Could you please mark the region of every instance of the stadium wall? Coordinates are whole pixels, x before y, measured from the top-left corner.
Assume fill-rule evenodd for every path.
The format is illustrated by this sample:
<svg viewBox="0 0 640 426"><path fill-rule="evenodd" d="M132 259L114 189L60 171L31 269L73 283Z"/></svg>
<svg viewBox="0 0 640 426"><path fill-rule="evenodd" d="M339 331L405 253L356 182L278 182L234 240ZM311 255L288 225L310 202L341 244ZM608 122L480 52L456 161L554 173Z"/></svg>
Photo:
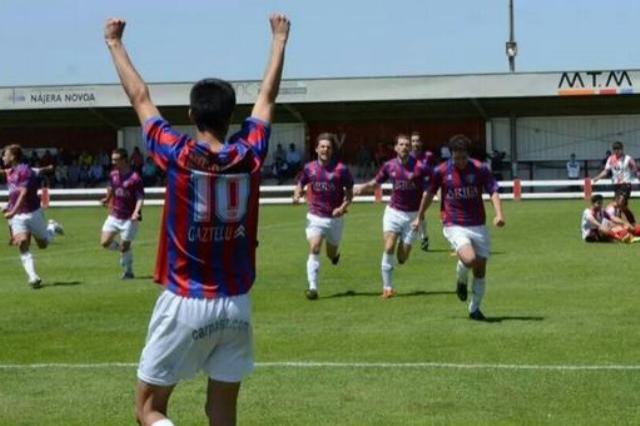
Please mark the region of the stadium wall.
<svg viewBox="0 0 640 426"><path fill-rule="evenodd" d="M618 140L625 144L625 152L635 158L640 158L640 115L612 115L608 116L532 117L517 118L518 159L520 163L530 163L525 167L521 167L520 177L524 179L529 177L529 166L535 167L535 179L566 179L565 163L571 154L575 152L577 160L583 163L587 160L592 167L591 174L599 167L606 151L611 149L612 142ZM510 157L509 118L497 118L491 120L493 148L507 153L507 161ZM556 167L549 167L549 162L556 162Z"/></svg>

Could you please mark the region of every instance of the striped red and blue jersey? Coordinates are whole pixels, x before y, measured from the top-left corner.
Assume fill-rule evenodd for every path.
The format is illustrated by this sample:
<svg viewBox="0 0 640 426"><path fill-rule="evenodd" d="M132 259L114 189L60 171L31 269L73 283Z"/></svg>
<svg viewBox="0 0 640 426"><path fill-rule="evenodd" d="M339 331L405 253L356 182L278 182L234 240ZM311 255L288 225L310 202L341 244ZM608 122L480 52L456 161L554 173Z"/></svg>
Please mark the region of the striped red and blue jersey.
<svg viewBox="0 0 640 426"><path fill-rule="evenodd" d="M419 152L413 151L412 151L410 155L420 161L422 161L426 163L429 167L433 167L435 164L435 157L431 151L427 150Z"/></svg>
<svg viewBox="0 0 640 426"><path fill-rule="evenodd" d="M267 153L271 125L253 117L245 120L240 131L230 137L219 152L212 152L209 145L173 130L167 121L158 116L149 119L144 123L143 134L148 152L159 167L166 172L167 180L163 214L154 279L172 292L182 297L210 299L244 294L249 291L255 279L255 266L259 197L260 169Z"/></svg>
<svg viewBox="0 0 640 426"><path fill-rule="evenodd" d="M38 190L40 186L40 178L38 174L26 164L21 163L10 169L6 169L7 177L7 185L9 194L8 201L7 210L12 210L15 206L18 200L21 189L26 189L26 193L23 202L15 214L24 214L33 212L40 208L40 199L38 195Z"/></svg>
<svg viewBox="0 0 640 426"><path fill-rule="evenodd" d="M341 162L332 162L322 166L319 161L313 161L306 164L300 174L298 183L302 187L309 185L309 189L310 199L308 200L310 213L322 217L332 217L333 210L337 208L343 203L345 194L345 189L352 189L354 184L352 176L347 166Z"/></svg>
<svg viewBox="0 0 640 426"><path fill-rule="evenodd" d="M110 214L118 219L126 220L130 219L135 209L137 201L144 198L144 187L143 182L139 175L134 171L130 171L126 173L122 173L117 170L112 170L109 176L109 185L113 194L113 200L111 205Z"/></svg>
<svg viewBox="0 0 640 426"><path fill-rule="evenodd" d="M441 189L441 219L444 226L479 226L485 224L486 216L482 197L483 191L491 195L498 191L498 185L488 167L476 159L470 159L463 170L458 169L450 159L435 168L428 192L435 195Z"/></svg>
<svg viewBox="0 0 640 426"><path fill-rule="evenodd" d="M395 209L408 212L418 211L423 192L427 190L428 184L431 177L431 170L425 162L420 161L409 155L404 165L401 160L397 157L384 163L376 174L375 179L376 183L380 184L388 180L392 181L392 192L390 206Z"/></svg>

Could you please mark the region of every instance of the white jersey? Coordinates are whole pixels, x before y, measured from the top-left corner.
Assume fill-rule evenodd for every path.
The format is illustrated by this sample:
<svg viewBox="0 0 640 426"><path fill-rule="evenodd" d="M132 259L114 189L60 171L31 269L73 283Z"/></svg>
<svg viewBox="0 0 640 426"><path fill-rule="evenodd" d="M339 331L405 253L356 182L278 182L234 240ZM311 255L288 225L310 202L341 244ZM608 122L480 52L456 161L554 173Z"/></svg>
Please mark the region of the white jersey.
<svg viewBox="0 0 640 426"><path fill-rule="evenodd" d="M589 219L593 219L600 224L603 224L603 222L609 215L602 209L595 213L591 208L587 208L583 211L581 223L582 239L585 239L593 230L597 230L598 226L592 223Z"/></svg>
<svg viewBox="0 0 640 426"><path fill-rule="evenodd" d="M573 179L578 179L580 175L580 163L576 161L577 162L572 162L570 161L566 163L567 174L568 178Z"/></svg>
<svg viewBox="0 0 640 426"><path fill-rule="evenodd" d="M607 160L605 167L605 170L610 171L612 175L613 184L631 183L633 177L637 169L636 163L632 157L628 155L618 158L614 155L611 155Z"/></svg>

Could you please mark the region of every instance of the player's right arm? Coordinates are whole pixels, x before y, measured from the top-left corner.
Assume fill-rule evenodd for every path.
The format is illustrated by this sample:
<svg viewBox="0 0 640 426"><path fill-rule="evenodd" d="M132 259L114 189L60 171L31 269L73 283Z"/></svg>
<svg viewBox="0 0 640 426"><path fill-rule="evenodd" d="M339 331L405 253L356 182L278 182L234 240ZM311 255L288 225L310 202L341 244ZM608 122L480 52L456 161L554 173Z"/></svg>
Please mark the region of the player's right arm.
<svg viewBox="0 0 640 426"><path fill-rule="evenodd" d="M606 177L611 169L610 162L608 158L605 164L605 166L601 172L592 179L593 184L594 183L603 178Z"/></svg>
<svg viewBox="0 0 640 426"><path fill-rule="evenodd" d="M11 210L7 210L4 214L5 219L11 219L19 210L24 203L26 198L27 190L27 186L22 186L18 188L19 195L14 205Z"/></svg>
<svg viewBox="0 0 640 426"><path fill-rule="evenodd" d="M104 206L108 206L108 205L111 200L113 196L113 191L111 187L109 187L111 186L107 187L107 192L104 198L100 199L100 203Z"/></svg>
<svg viewBox="0 0 640 426"><path fill-rule="evenodd" d="M139 119L140 123L144 125L145 121L152 117L160 115L158 110L151 100L149 91L147 86L133 65L130 59L123 43L122 38L126 23L123 19L117 18L108 18L105 24L104 33L105 41L111 54L112 59L124 90Z"/></svg>
<svg viewBox="0 0 640 426"><path fill-rule="evenodd" d="M298 204L301 199L305 186L310 182L308 170L308 166L305 166L300 174L298 181L294 189L293 198L293 203Z"/></svg>
<svg viewBox="0 0 640 426"><path fill-rule="evenodd" d="M353 195L358 196L373 190L377 186L386 181L389 177L389 175L387 163L384 163L380 168L377 173L375 177L369 181L358 185L355 185L353 191Z"/></svg>
<svg viewBox="0 0 640 426"><path fill-rule="evenodd" d="M283 68L285 49L288 38L290 23L287 17L281 14L272 14L269 19L272 33L271 53L268 64L265 72L257 99L250 116L271 124L273 116L273 111L281 80Z"/></svg>

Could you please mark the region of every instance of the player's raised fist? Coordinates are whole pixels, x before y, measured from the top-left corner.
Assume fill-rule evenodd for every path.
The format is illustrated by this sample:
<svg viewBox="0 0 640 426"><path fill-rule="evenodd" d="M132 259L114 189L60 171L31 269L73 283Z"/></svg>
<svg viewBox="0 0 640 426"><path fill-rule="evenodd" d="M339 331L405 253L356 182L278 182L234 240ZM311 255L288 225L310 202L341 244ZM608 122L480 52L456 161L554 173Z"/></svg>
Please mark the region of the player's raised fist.
<svg viewBox="0 0 640 426"><path fill-rule="evenodd" d="M281 14L272 14L269 18L270 23L272 31L274 37L280 37L284 40L287 40L290 27L290 21L285 15Z"/></svg>
<svg viewBox="0 0 640 426"><path fill-rule="evenodd" d="M124 19L118 18L107 18L104 29L104 36L107 43L121 40L124 30L126 23Z"/></svg>

